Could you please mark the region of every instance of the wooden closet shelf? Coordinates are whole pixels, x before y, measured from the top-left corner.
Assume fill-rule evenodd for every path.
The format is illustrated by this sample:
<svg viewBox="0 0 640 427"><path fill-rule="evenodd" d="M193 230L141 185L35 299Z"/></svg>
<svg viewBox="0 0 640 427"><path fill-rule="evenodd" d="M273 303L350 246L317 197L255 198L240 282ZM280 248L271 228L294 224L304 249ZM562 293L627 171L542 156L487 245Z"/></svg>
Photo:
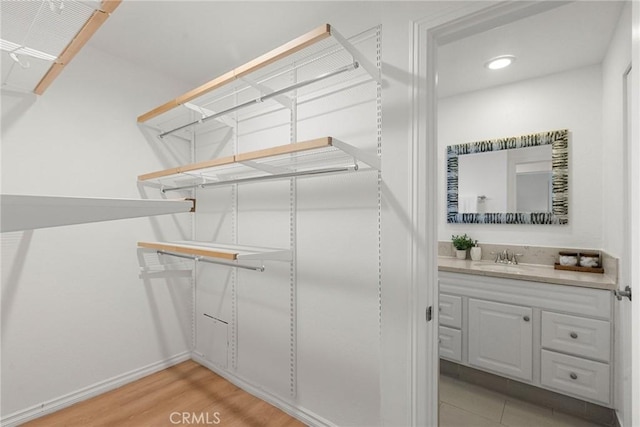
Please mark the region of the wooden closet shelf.
<svg viewBox="0 0 640 427"><path fill-rule="evenodd" d="M142 248L151 249L189 255L196 257L209 257L232 261L243 260L267 260L290 261L292 257L291 251L286 249L271 248L224 244L193 241L177 241L173 242L138 242L138 246Z"/></svg>
<svg viewBox="0 0 640 427"><path fill-rule="evenodd" d="M323 25L275 49L215 78L204 84L157 107L138 117L137 121L150 129L157 131L160 138L171 135L188 140L193 132L210 130L204 122L220 122L227 126L231 126L247 117L274 106L291 108L292 98L303 99L328 85L338 92L337 86L356 81L380 81L380 71L375 65L375 54L366 55L358 48L328 24ZM365 43L371 36L358 38L354 43Z"/></svg>
<svg viewBox="0 0 640 427"><path fill-rule="evenodd" d="M313 174L317 171L324 173L337 172L359 169L358 163L377 169L381 168L378 155L371 154L331 137L324 137L312 140L278 146L207 161L177 167L145 174L138 177L140 181L154 180L167 191L205 185L218 185L282 177L291 177L297 174Z"/></svg>
<svg viewBox="0 0 640 427"><path fill-rule="evenodd" d="M331 26L328 24L324 24L311 31L283 45L228 72L144 114L138 117L138 122L143 123L176 107L214 90L250 73L254 72L282 58L297 52L306 47L331 36Z"/></svg>

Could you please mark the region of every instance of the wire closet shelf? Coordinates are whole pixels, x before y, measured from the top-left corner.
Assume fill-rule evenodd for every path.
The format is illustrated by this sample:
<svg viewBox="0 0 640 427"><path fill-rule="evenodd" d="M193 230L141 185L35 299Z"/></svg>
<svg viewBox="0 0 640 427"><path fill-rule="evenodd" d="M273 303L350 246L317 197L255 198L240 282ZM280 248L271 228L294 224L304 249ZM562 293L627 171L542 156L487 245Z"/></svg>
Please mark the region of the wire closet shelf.
<svg viewBox="0 0 640 427"><path fill-rule="evenodd" d="M282 179L298 176L310 176L355 171L362 167L380 169L380 160L376 155L357 148L331 137L324 137L316 139L259 150L155 172L139 176L138 180L158 186L162 192L185 190L195 188L206 188L268 180Z"/></svg>
<svg viewBox="0 0 640 427"><path fill-rule="evenodd" d="M152 129L160 139L167 140L168 135L189 141L193 133L205 132L230 121L242 121L261 113L268 109L290 108L293 101L301 104L332 91L355 86L372 80L380 82L380 72L361 49L368 50L373 43L374 33L365 33L350 40L346 39L328 23L310 32L214 79L195 89L140 116L137 121Z"/></svg>

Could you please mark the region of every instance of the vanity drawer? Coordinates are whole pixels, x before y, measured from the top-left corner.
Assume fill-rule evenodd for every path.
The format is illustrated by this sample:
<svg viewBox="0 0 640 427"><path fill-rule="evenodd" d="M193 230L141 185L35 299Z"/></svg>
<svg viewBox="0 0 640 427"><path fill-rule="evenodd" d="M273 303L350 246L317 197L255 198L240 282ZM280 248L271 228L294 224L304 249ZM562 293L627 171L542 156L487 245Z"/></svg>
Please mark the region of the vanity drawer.
<svg viewBox="0 0 640 427"><path fill-rule="evenodd" d="M439 353L440 357L459 362L462 358L462 335L460 330L450 328L441 326L439 328Z"/></svg>
<svg viewBox="0 0 640 427"><path fill-rule="evenodd" d="M610 343L611 329L610 322L549 312L542 312L542 344L543 348L564 352L608 362L610 358Z"/></svg>
<svg viewBox="0 0 640 427"><path fill-rule="evenodd" d="M561 392L565 392L591 400L607 404L609 403L610 385L610 366L607 364L579 358L549 351L542 350L541 365L541 384Z"/></svg>
<svg viewBox="0 0 640 427"><path fill-rule="evenodd" d="M462 324L462 297L443 294L439 294L439 324L445 326L456 328L461 328Z"/></svg>

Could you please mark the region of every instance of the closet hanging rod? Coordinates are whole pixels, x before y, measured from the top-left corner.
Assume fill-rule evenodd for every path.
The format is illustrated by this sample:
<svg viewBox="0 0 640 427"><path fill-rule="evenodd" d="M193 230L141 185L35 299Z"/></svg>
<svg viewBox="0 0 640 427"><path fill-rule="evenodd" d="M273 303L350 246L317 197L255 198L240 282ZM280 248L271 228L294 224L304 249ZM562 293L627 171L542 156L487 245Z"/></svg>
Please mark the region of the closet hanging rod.
<svg viewBox="0 0 640 427"><path fill-rule="evenodd" d="M162 188L160 192L165 193L169 191L175 191L196 188L202 188L226 185L244 183L258 181L263 181L277 179L289 178L301 176L316 175L345 172L357 171L359 168L357 164L342 167L326 168L278 174L253 177L235 179L231 180L205 183L166 188Z"/></svg>
<svg viewBox="0 0 640 427"><path fill-rule="evenodd" d="M199 256L178 254L166 251L158 250L157 253L163 255L167 255L187 259L191 259L198 262L204 262L239 268L263 272L265 271L265 267L263 266L258 267L254 266L238 264L225 262L221 261L213 260Z"/></svg>
<svg viewBox="0 0 640 427"><path fill-rule="evenodd" d="M326 73L311 79L306 80L259 97L211 115L203 117L200 119L161 133L159 135L160 139L166 136L183 129L230 113L254 104L279 96L283 94L306 86L329 78L337 75L357 69L359 66L359 62L354 62L348 65Z"/></svg>

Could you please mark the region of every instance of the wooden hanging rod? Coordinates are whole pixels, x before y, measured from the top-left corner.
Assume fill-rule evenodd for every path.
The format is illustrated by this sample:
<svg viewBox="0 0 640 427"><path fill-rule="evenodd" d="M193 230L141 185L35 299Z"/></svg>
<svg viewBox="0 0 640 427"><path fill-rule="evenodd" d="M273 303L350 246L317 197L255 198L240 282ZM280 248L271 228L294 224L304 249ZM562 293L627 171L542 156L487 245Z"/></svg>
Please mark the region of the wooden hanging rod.
<svg viewBox="0 0 640 427"><path fill-rule="evenodd" d="M323 25L287 43L216 78L138 117L138 123L143 123L170 110L216 89L237 79L271 64L283 58L331 36L331 27L328 23Z"/></svg>
<svg viewBox="0 0 640 427"><path fill-rule="evenodd" d="M200 162L145 174L138 177L138 180L143 181L202 169L264 158L274 156L301 152L309 150L331 147L333 144L333 137L324 137L320 138L296 143L283 145L255 151L249 152L208 161Z"/></svg>

